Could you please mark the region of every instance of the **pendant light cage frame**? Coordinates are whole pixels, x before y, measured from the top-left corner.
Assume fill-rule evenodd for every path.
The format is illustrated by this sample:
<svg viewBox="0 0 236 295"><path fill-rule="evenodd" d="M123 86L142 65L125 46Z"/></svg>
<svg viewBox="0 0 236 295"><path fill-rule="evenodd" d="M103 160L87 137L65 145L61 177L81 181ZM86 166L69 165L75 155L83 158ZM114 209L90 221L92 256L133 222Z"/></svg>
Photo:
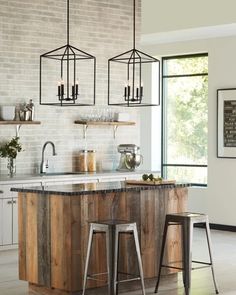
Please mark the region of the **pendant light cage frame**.
<svg viewBox="0 0 236 295"><path fill-rule="evenodd" d="M131 107L160 106L160 61L154 57L151 56L137 49L133 48L133 49L118 55L108 60L108 105L124 106ZM154 62L157 66L157 72L158 78L155 82L156 93L157 95L157 100L153 103L145 101L143 89L143 80L144 76L142 72L147 64L154 64ZM120 102L113 102L112 95L112 85L111 87L112 79L112 71L116 72L115 68L117 63L124 65L124 70L122 70L126 72L126 83L124 91L124 95L120 95Z"/></svg>
<svg viewBox="0 0 236 295"><path fill-rule="evenodd" d="M108 60L108 105L132 107L155 106L160 106L160 60L148 54L136 49L136 25L135 21L136 15L136 0L133 0L133 48L130 50L113 57ZM143 79L146 79L146 75L151 76L154 71L157 78L153 83L149 85L151 89L144 91ZM126 77L122 83L125 83L124 94L120 92L120 88L117 87L118 79L117 73L125 73ZM152 98L156 96L155 100ZM145 68L149 65L148 69Z"/></svg>
<svg viewBox="0 0 236 295"><path fill-rule="evenodd" d="M69 0L67 0L67 44L50 51L41 55L40 56L39 92L39 101L41 105L68 106L90 106L95 105L96 93L96 57L69 44L69 37L70 33L69 24L70 20L69 9ZM56 80L55 83L55 93L52 101L49 101L50 94L47 93L47 89L45 96L44 81L43 77L47 62L48 63L53 63L59 70L58 78L59 78L57 92L56 91ZM91 69L87 75L93 84L93 88L87 85L91 92L84 93L80 93L80 79L78 71L84 68L88 73L88 69ZM50 68L53 68L52 64Z"/></svg>

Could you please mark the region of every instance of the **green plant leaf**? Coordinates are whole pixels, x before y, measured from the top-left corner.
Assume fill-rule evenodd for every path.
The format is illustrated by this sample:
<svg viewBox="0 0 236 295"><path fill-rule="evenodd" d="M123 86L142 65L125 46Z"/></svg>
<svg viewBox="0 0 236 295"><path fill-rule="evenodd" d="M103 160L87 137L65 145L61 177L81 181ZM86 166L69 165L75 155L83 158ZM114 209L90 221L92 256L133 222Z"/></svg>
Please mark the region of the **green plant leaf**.
<svg viewBox="0 0 236 295"><path fill-rule="evenodd" d="M0 149L0 157L4 158L8 157L9 158L16 158L17 154L17 153L22 151L22 146L20 142L19 141L19 137L13 137L10 141L5 143L1 144Z"/></svg>

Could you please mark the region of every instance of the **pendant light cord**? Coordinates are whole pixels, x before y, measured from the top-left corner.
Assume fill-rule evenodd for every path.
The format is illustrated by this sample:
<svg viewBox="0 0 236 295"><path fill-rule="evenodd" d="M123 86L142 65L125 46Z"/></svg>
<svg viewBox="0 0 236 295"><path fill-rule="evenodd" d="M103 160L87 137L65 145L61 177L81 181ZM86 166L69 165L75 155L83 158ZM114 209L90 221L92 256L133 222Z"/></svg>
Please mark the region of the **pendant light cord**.
<svg viewBox="0 0 236 295"><path fill-rule="evenodd" d="M67 0L67 45L69 45L69 32L70 34L69 27L69 0Z"/></svg>
<svg viewBox="0 0 236 295"><path fill-rule="evenodd" d="M135 50L136 44L135 45L136 41L136 36L135 32L136 28L135 23L136 19L135 18L136 15L135 14L136 9L135 0L133 0L133 47Z"/></svg>
<svg viewBox="0 0 236 295"><path fill-rule="evenodd" d="M69 99L69 92L70 94L69 85L70 78L69 67L69 48L67 48L67 86L66 84L67 90L67 96ZM70 35L69 26L69 0L67 0L67 44L69 47L69 33Z"/></svg>

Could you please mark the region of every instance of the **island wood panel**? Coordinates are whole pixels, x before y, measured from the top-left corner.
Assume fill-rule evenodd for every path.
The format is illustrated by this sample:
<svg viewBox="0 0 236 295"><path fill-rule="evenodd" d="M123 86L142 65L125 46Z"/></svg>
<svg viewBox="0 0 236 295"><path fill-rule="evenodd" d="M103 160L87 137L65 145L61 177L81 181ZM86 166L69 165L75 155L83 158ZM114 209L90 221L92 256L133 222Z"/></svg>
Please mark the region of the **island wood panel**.
<svg viewBox="0 0 236 295"><path fill-rule="evenodd" d="M66 196L56 196L52 195L50 198L51 208L51 265L51 287L60 289L65 290L72 290L72 275L71 271L72 257L71 244L72 240L71 229L72 224L71 219L71 198Z"/></svg>
<svg viewBox="0 0 236 295"><path fill-rule="evenodd" d="M19 193L18 204L18 244L19 248L18 252L19 264L19 278L22 280L28 280L26 265L26 212L27 214L26 207L26 198L25 198L23 193Z"/></svg>
<svg viewBox="0 0 236 295"><path fill-rule="evenodd" d="M71 197L71 224L72 224L71 228L72 242L71 246L72 256L71 260L72 274L75 274L75 276L71 283L72 285L72 290L77 290L81 287L83 282L84 260L85 255L84 257L82 246L84 237L83 236L81 229L81 202L82 201L78 202L78 197Z"/></svg>
<svg viewBox="0 0 236 295"><path fill-rule="evenodd" d="M37 243L38 265L38 283L45 286L50 287L51 285L51 275L49 271L51 264L51 240L50 217L50 197L43 195L37 195L36 199L37 203Z"/></svg>
<svg viewBox="0 0 236 295"><path fill-rule="evenodd" d="M38 248L37 237L38 239L37 230L37 210L38 196L34 194L31 194L26 197L23 198L25 198L26 206L26 216L25 214L26 220L26 268L27 272L28 280L33 283L38 283L38 261L39 263L38 254Z"/></svg>
<svg viewBox="0 0 236 295"><path fill-rule="evenodd" d="M26 195L20 194L19 201L19 222L20 278L34 284L69 292L75 292L82 289L84 266L88 240L89 222L97 220L114 219L122 219L137 223L140 241L145 278L152 278L156 276L159 263L159 257L165 214L183 211L186 209L187 188L159 188L155 190L135 191L129 192L72 196L53 195L49 196L30 193ZM123 235L120 239L120 257L119 270L125 272L138 273L137 263L132 235ZM91 273L106 272L106 259L105 238L104 234L96 234L94 238L93 249L90 262L90 269ZM179 244L180 233L171 227L168 236L166 258L177 260L181 259ZM104 282L88 281L88 288L103 286ZM41 260L46 249L46 256Z"/></svg>
<svg viewBox="0 0 236 295"><path fill-rule="evenodd" d="M30 193L26 195L25 193L20 193L18 200L19 200L18 204L19 244L19 277L20 279L47 286L51 286L50 270L50 265L51 261L50 256L51 253L50 248L50 239L51 239L49 226L50 222L49 218L50 210L49 197L39 195Z"/></svg>
<svg viewBox="0 0 236 295"><path fill-rule="evenodd" d="M145 277L152 277L156 276L157 270L158 257L159 255L158 251L160 248L160 233L162 229L162 226L160 226L160 222L164 222L160 219L163 219L164 211L164 200L165 194L162 190L152 191L147 190L141 192L141 218L140 222L141 230L140 240L142 257L143 266L143 270L145 274ZM155 208L155 210L152 209Z"/></svg>

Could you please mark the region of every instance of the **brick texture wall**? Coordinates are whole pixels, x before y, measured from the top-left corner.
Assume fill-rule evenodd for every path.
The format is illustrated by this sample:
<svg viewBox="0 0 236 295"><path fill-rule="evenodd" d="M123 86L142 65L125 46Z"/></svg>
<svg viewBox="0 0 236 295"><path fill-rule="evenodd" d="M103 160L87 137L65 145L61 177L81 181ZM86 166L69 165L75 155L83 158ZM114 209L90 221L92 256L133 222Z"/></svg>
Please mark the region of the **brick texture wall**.
<svg viewBox="0 0 236 295"><path fill-rule="evenodd" d="M94 111L108 108L107 103L107 59L132 48L132 0L70 0L71 20L71 26L70 43L75 46L96 56L97 60L97 76L96 107L67 107L39 106L39 56L43 53L66 44L66 0L40 0L36 1L28 0L14 0L6 1L0 0L0 105L17 105L30 99L34 100L36 111L35 120L40 120L42 125L30 126L22 126L20 133L20 137L24 150L17 156L17 174L37 173L40 164L42 147L45 141L50 140L55 143L57 154L56 158L51 156L51 146L48 147L45 154L51 163L51 168L60 171L70 171L75 165L75 160L79 150L87 148L97 150L98 167L105 169L117 168L118 160L117 145L121 143L134 143L139 145L139 110L124 108L113 108L113 111L122 111L129 112L131 119L136 122L136 127L119 127L115 141L111 127L92 127L88 129L87 140L83 139L83 132L81 126L73 124L74 120L86 115ZM0 142L8 140L16 134L14 125L0 126ZM140 35L141 0L137 0L137 39ZM7 174L6 159L0 159L0 175Z"/></svg>

